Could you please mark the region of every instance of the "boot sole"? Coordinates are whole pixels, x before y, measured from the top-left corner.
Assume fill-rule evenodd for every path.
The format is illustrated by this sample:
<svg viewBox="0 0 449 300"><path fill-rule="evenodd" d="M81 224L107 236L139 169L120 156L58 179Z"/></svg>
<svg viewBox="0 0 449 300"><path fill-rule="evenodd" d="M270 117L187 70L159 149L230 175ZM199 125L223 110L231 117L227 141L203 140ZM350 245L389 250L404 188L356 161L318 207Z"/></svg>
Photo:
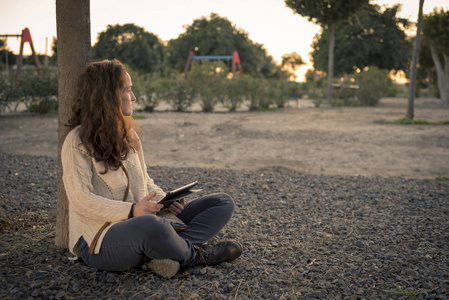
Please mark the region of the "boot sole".
<svg viewBox="0 0 449 300"><path fill-rule="evenodd" d="M160 260L152 260L148 263L146 264L144 269L150 270L158 275L168 279L171 278L176 275L180 268L180 266L179 262L174 260L168 259L162 259Z"/></svg>

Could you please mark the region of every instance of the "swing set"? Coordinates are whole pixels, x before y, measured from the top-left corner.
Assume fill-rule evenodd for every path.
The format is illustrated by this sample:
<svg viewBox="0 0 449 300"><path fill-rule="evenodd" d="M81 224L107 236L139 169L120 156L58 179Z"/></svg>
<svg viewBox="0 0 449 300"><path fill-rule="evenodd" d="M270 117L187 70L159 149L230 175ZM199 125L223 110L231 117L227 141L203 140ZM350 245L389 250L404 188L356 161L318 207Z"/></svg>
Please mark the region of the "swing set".
<svg viewBox="0 0 449 300"><path fill-rule="evenodd" d="M195 56L193 51L190 51L189 54L185 68L184 73L184 78L187 78L187 74L190 66L191 65L193 60L232 60L232 73L235 74L237 68L238 68L238 73L242 75L242 69L240 59L237 51L233 51L233 55L227 56Z"/></svg>
<svg viewBox="0 0 449 300"><path fill-rule="evenodd" d="M16 81L16 85L18 85L20 81L20 74L22 70L23 62L23 51L24 45L27 41L30 45L31 49L36 71L39 72L39 68L41 67L34 49L34 47L29 29L25 28L26 29L23 29L21 34L4 34L0 35L0 38L5 38L12 37L21 38L20 52L18 57L17 64L17 71L15 77ZM8 53L5 49L6 57L6 67L8 73Z"/></svg>

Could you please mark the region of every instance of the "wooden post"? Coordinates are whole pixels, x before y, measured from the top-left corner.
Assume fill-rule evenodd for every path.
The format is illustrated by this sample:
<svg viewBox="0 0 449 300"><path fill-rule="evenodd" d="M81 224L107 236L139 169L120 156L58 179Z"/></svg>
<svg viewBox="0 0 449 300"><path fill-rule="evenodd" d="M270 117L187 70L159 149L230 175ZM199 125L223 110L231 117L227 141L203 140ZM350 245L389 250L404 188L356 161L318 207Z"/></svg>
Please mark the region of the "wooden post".
<svg viewBox="0 0 449 300"><path fill-rule="evenodd" d="M67 248L69 240L68 235L68 202L62 178L61 149L65 138L69 131L69 127L65 126L71 116L72 108L78 79L80 75L91 61L90 11L90 0L56 0L57 45L58 49L57 61L58 63L58 87L59 109L58 132L58 193L57 210L56 233L55 244L60 247Z"/></svg>

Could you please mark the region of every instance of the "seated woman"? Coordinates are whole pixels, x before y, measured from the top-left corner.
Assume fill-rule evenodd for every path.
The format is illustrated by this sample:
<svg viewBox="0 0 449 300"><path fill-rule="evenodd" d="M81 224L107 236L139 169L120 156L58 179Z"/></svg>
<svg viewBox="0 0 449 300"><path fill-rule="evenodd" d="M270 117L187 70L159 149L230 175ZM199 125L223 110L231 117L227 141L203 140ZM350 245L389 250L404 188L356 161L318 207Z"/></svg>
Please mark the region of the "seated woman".
<svg viewBox="0 0 449 300"><path fill-rule="evenodd" d="M166 219L155 215L163 208L162 204L156 203L166 195L148 175L140 139L133 126L132 105L136 99L132 91L132 81L124 65L116 60L91 63L80 78L72 117L68 124L72 129L65 139L61 154L63 169L63 180L69 203L69 249L89 266L108 271L123 271L140 265L166 278L173 277L181 267L188 267L198 265L210 265L236 260L242 253L242 245L235 241L224 241L207 248L202 246L220 231L230 219L235 207L233 199L228 194L211 194L187 203L182 199L171 204L166 210L175 215L188 226L185 230L177 232Z"/></svg>

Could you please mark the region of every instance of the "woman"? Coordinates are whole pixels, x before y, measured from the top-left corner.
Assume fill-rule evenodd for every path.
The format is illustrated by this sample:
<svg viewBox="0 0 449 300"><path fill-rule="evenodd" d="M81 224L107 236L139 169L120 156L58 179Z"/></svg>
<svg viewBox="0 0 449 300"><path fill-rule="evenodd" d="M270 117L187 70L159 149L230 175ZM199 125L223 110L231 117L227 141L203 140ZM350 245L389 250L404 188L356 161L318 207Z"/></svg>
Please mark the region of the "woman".
<svg viewBox="0 0 449 300"><path fill-rule="evenodd" d="M214 194L197 199L186 204L184 199L173 203L166 210L175 215L188 226L183 232L176 232L168 221L156 215L164 205L156 203L166 195L148 175L140 139L133 127L132 104L136 99L132 91L132 81L123 64L116 60L91 63L80 78L72 117L68 125L73 128L67 136L63 145L61 156L63 168L63 179L69 202L69 246L71 251L88 265L102 270L121 271L144 264L142 269L149 269L164 277L169 278L175 275L180 267L188 267L196 265L209 265L232 261L242 254L242 246L234 241L226 241L209 248L202 247L209 239L216 235L229 220L234 210L234 203L231 197L225 194Z"/></svg>

